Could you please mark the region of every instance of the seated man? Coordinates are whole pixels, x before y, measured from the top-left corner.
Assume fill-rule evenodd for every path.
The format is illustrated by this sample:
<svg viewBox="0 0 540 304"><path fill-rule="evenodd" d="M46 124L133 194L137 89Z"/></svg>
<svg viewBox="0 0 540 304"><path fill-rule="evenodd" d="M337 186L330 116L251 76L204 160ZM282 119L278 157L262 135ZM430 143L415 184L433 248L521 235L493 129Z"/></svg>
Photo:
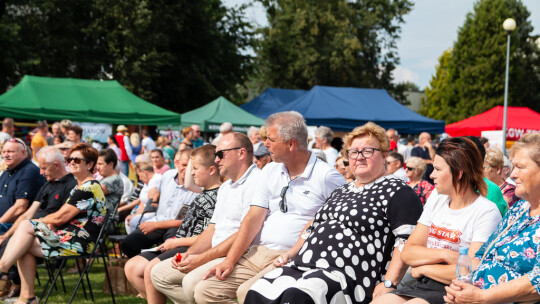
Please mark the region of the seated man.
<svg viewBox="0 0 540 304"><path fill-rule="evenodd" d="M122 251L130 258L140 253L142 249L146 249L157 243L160 243L173 236L181 223L181 220L176 220L177 214L184 205L189 205L197 195L197 194L186 189L184 185L185 172L189 159L190 150L179 151L179 164L175 169L167 171L163 176L159 190L160 194L159 203L155 215L139 225L139 227L131 233L122 241L121 246Z"/></svg>
<svg viewBox="0 0 540 304"><path fill-rule="evenodd" d="M174 257L164 260L153 267L151 271L151 280L157 290L176 303L194 302L193 295L195 286L201 279L205 272L224 258L235 239L243 217L247 212L261 171L253 163L253 151L252 144L248 137L241 133L234 132L223 135L216 148L216 161L221 175L230 179L222 184L218 191L215 209L209 225L183 255L182 261L179 265L175 263ZM165 300L153 302L165 304Z"/></svg>
<svg viewBox="0 0 540 304"><path fill-rule="evenodd" d="M10 237L22 221L30 219L37 219L58 211L69 196L71 190L75 188L78 183L72 174L67 172L64 165L64 158L61 152L57 148L49 146L43 148L37 153L37 157L41 173L47 181L39 190L32 204L25 213L19 216L13 225L7 232L0 236L0 257L2 256ZM14 265L10 270L7 278L15 284L5 296L10 297L17 296L20 289L20 278L17 270ZM6 276L1 277L0 285L5 285Z"/></svg>
<svg viewBox="0 0 540 304"><path fill-rule="evenodd" d="M9 140L4 144L2 152L2 157L8 169L0 176L0 207L0 232L6 232L20 215L25 212L28 207L29 202L33 201L38 191L45 182L45 178L40 175L38 167L31 163L29 159L26 144L20 139L15 138Z"/></svg>
<svg viewBox="0 0 540 304"><path fill-rule="evenodd" d="M403 167L403 156L397 152L389 152L389 153L386 159L387 165L387 170L388 174L394 175L396 177L404 181L404 182L408 182L408 177L406 176L406 172L404 168Z"/></svg>
<svg viewBox="0 0 540 304"><path fill-rule="evenodd" d="M116 210L124 191L124 185L121 177L117 173L115 169L117 165L117 154L111 149L107 149L99 151L99 156L96 165L97 170L103 178L100 181L101 187L105 195L107 211L112 212ZM112 232L119 219L118 212L115 212L109 223L108 231Z"/></svg>
<svg viewBox="0 0 540 304"><path fill-rule="evenodd" d="M259 278L274 268L273 261L296 243L305 228L309 226L314 216L334 190L345 183L344 177L334 168L318 158L308 150L307 129L304 118L296 111L274 113L266 119L268 131L266 144L274 161L263 168L249 211L243 220L234 243L228 252L226 258L211 262L214 266L205 275L195 288L194 297L197 303L235 303L235 297L242 303L251 285Z"/></svg>

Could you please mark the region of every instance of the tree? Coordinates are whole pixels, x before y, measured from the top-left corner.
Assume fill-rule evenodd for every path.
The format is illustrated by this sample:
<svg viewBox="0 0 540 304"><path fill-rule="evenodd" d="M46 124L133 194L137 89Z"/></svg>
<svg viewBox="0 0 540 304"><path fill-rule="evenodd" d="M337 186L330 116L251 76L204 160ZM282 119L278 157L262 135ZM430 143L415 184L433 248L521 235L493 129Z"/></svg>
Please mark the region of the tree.
<svg viewBox="0 0 540 304"><path fill-rule="evenodd" d="M313 85L350 86L369 88L385 88L393 92L397 89L391 82L391 72L399 62L395 42L401 32L399 24L403 22L403 16L410 11L412 4L406 0L376 0L360 1L332 0L325 1L285 0L258 0L266 7L269 26L261 30L262 40L256 49L258 56L258 68L263 71L264 83L269 86L298 89L310 89Z"/></svg>
<svg viewBox="0 0 540 304"><path fill-rule="evenodd" d="M438 68L430 83L430 87L426 89L426 97L421 112L433 118L445 119L448 124L483 112L497 105L503 105L506 61L507 35L502 28L502 24L505 19L511 17L516 20L517 28L511 34L509 97L509 105L518 106L527 106L540 111L540 75L534 71L540 67L540 51L531 36L533 28L529 20L530 14L527 9L519 0L481 0L474 5L473 12L468 14L463 26L458 30L458 37L451 52L443 54L440 59Z"/></svg>
<svg viewBox="0 0 540 304"><path fill-rule="evenodd" d="M0 10L0 33L1 51L0 92L17 83L26 74L55 77L70 77L92 79L116 79L135 94L149 101L174 111L183 112L205 104L220 95L235 96L237 84L243 82L252 65L252 57L241 54L241 50L249 46L252 38L252 29L243 19L243 7L228 9L223 6L220 0L178 1L157 0L153 1L139 0L33 0L17 1L3 1Z"/></svg>

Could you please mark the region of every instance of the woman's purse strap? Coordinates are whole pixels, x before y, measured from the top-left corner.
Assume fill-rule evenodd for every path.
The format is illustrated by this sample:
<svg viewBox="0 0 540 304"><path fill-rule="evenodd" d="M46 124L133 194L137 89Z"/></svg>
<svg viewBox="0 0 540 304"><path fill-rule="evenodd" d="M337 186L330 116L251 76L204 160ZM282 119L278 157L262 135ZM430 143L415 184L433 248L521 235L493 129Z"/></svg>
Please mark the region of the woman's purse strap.
<svg viewBox="0 0 540 304"><path fill-rule="evenodd" d="M480 264L481 264L487 255L490 250L503 234L507 232L515 223L515 222L523 216L528 209L527 208L523 208L525 209L515 217L507 226L504 230L500 232L494 240L490 243L486 249L480 262Z"/></svg>

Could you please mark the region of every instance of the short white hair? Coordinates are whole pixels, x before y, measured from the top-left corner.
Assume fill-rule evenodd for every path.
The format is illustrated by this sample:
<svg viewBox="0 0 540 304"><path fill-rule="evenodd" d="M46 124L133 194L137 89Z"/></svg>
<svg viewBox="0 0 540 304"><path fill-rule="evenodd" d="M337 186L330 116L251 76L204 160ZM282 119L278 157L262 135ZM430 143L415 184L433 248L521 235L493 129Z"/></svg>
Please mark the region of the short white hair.
<svg viewBox="0 0 540 304"><path fill-rule="evenodd" d="M38 160L42 157L44 158L46 163L52 163L56 162L61 163L61 164L65 162L63 155L59 149L53 146L47 146L42 148L37 152L36 157Z"/></svg>
<svg viewBox="0 0 540 304"><path fill-rule="evenodd" d="M320 127L316 129L315 133L316 137L317 137L322 140L322 139L326 139L327 143L330 144L333 139L334 134L333 133L331 129L331 128L324 126L320 126Z"/></svg>
<svg viewBox="0 0 540 304"><path fill-rule="evenodd" d="M247 136L250 137L254 135L256 132L258 135L259 131L259 128L258 128L254 126L250 126L250 127L247 132Z"/></svg>
<svg viewBox="0 0 540 304"><path fill-rule="evenodd" d="M276 126L278 129L278 135L282 140L286 141L291 139L295 139L300 149L307 151L308 139L308 135L307 126L304 117L299 113L295 111L287 111L285 112L281 112L275 113L269 116L266 120L266 125L269 129L270 126Z"/></svg>
<svg viewBox="0 0 540 304"><path fill-rule="evenodd" d="M233 125L229 122L226 122L222 123L219 129L220 133L232 131L233 127Z"/></svg>

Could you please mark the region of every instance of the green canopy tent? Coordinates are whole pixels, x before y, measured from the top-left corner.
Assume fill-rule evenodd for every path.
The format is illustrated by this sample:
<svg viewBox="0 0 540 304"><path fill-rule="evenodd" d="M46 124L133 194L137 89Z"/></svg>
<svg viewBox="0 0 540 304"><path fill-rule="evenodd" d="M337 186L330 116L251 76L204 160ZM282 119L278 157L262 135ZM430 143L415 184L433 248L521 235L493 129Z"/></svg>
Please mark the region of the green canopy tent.
<svg viewBox="0 0 540 304"><path fill-rule="evenodd" d="M110 81L88 80L65 78L54 78L31 76L24 76L20 83L4 94L0 95L0 116L27 119L39 120L43 119L54 120L69 119L73 121L133 125L154 125L172 123L180 124L180 114L163 109L142 99L131 93L115 80Z"/></svg>
<svg viewBox="0 0 540 304"><path fill-rule="evenodd" d="M233 124L234 131L243 132L247 132L247 129L251 126L260 126L264 124L264 120L247 112L229 101L225 97L220 97L215 100L201 107L185 113L181 115L182 122L181 124L183 127L198 124L203 132L219 132L220 125L224 122L229 122Z"/></svg>

